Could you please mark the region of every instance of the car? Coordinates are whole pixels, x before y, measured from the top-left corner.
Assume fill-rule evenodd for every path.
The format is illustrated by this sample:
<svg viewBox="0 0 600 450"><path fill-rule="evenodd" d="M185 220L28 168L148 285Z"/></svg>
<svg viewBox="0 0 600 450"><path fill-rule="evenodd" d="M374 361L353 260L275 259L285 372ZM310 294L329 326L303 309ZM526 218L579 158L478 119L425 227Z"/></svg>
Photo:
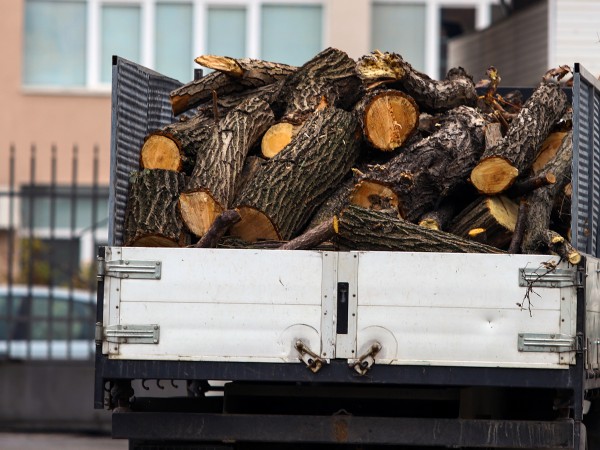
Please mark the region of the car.
<svg viewBox="0 0 600 450"><path fill-rule="evenodd" d="M31 359L42 360L69 359L84 360L91 359L94 353L94 330L96 306L96 298L95 293L83 290L58 287L50 287L19 285L0 285L0 359Z"/></svg>

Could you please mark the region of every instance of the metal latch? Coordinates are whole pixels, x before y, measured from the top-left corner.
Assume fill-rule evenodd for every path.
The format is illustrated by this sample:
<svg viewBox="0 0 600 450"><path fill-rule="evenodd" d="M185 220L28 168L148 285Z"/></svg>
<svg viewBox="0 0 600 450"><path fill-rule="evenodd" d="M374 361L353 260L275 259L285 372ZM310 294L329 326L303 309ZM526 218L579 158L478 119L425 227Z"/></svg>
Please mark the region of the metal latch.
<svg viewBox="0 0 600 450"><path fill-rule="evenodd" d="M548 334L526 333L519 333L518 338L518 350L522 352L566 352L579 351L580 343L576 336L561 334Z"/></svg>
<svg viewBox="0 0 600 450"><path fill-rule="evenodd" d="M317 354L310 350L306 344L301 340L297 340L295 344L295 348L299 353L299 359L304 362L309 369L314 373L317 373L326 362L317 355Z"/></svg>
<svg viewBox="0 0 600 450"><path fill-rule="evenodd" d="M153 279L157 280L161 278L161 261L146 261L124 260L105 261L103 258L98 258L98 268L97 266L98 277L108 276L111 277L129 279Z"/></svg>
<svg viewBox="0 0 600 450"><path fill-rule="evenodd" d="M546 287L551 288L574 287L581 287L583 282L581 274L575 269L563 269L541 267L537 268L519 268L519 287Z"/></svg>
<svg viewBox="0 0 600 450"><path fill-rule="evenodd" d="M374 342L370 347L367 352L355 360L350 362L349 366L355 370L361 375L365 375L375 363L375 356L381 351L382 347L379 342Z"/></svg>
<svg viewBox="0 0 600 450"><path fill-rule="evenodd" d="M159 344L160 326L156 324L146 325L114 325L103 327L101 323L97 323L95 336L96 344L99 345L104 341L112 343L126 344Z"/></svg>

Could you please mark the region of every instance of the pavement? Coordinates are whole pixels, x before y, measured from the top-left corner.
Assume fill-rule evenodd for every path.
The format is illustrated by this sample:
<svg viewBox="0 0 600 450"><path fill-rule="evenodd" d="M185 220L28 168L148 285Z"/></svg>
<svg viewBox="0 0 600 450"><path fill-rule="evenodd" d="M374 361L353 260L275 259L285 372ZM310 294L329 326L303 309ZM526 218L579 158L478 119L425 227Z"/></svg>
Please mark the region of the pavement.
<svg viewBox="0 0 600 450"><path fill-rule="evenodd" d="M0 432L0 450L128 450L128 441L119 439L113 439L109 436L101 435L73 434L25 433L21 432L17 433L13 432Z"/></svg>

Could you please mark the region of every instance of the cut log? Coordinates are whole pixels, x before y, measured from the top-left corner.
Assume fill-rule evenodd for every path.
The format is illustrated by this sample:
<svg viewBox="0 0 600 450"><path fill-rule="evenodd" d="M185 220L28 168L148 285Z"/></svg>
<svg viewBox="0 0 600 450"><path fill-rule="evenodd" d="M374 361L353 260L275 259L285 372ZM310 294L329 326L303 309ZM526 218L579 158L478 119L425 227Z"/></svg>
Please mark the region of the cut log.
<svg viewBox="0 0 600 450"><path fill-rule="evenodd" d="M199 237L203 235L217 215L229 207L233 199L246 156L249 150L260 138L267 128L273 124L274 116L268 104L260 99L249 99L233 110L215 126L209 138L200 143L202 147L198 154L193 172L180 199L180 207L183 219L190 230Z"/></svg>
<svg viewBox="0 0 600 450"><path fill-rule="evenodd" d="M332 48L327 48L318 54L285 79L282 83L279 99L272 105L277 115L281 111L283 121L298 125L303 123L319 106L327 105L345 109L351 108L362 95L362 84L356 69L356 63L343 51Z"/></svg>
<svg viewBox="0 0 600 450"><path fill-rule="evenodd" d="M419 225L433 230L446 231L448 226L455 215L456 205L453 201L444 201L440 206L422 216L419 221Z"/></svg>
<svg viewBox="0 0 600 450"><path fill-rule="evenodd" d="M478 241L504 250L510 243L514 232L518 214L518 205L506 197L502 196L481 196L455 217L450 226L448 231L458 236L469 237ZM486 231L478 233L474 236L471 232L474 229L482 229Z"/></svg>
<svg viewBox="0 0 600 450"><path fill-rule="evenodd" d="M154 170L145 170L133 173L130 182L130 189L125 217L124 240L126 246L155 247L169 247L184 246L189 244L189 234L177 210L177 199L184 185L184 175L178 172L158 169Z"/></svg>
<svg viewBox="0 0 600 450"><path fill-rule="evenodd" d="M175 116L212 99L213 92L220 97L272 84L284 79L297 69L293 66L252 59L237 59L236 62L242 72L242 76L232 76L231 73L213 72L199 79L186 84L172 91L170 96L173 112Z"/></svg>
<svg viewBox="0 0 600 450"><path fill-rule="evenodd" d="M565 187L571 180L572 146L572 132L568 132L563 139L554 157L545 165L544 170L555 174L556 179L556 183L532 191L526 198L527 202L529 206L525 224L525 231L522 246L522 253L542 253L553 249L548 246L554 241L548 239L548 231L550 228L550 222L551 212L557 197L563 192Z"/></svg>
<svg viewBox="0 0 600 450"><path fill-rule="evenodd" d="M419 108L411 97L399 91L386 89L370 92L359 101L355 108L360 122L363 135L367 143L375 149L383 151L391 151L402 146L413 133L419 125Z"/></svg>
<svg viewBox="0 0 600 450"><path fill-rule="evenodd" d="M432 210L445 198L466 185L467 176L478 160L483 150L484 130L484 121L481 115L473 108L462 106L449 112L435 133L407 147L399 154L385 164L373 166L361 177L361 184L357 186L352 202L358 205L369 206L361 200L373 198L373 185L380 185L384 191L388 189L397 197L401 217L411 222L415 222L424 214ZM369 189L364 195L362 189Z"/></svg>
<svg viewBox="0 0 600 450"><path fill-rule="evenodd" d="M261 152L262 156L268 159L273 157L286 147L297 133L301 127L300 126L285 122L281 122L272 126L264 135L261 142Z"/></svg>
<svg viewBox="0 0 600 450"><path fill-rule="evenodd" d="M140 155L140 164L143 169L159 169L181 171L189 175L192 171L195 164L197 152L202 142L208 138L215 121L202 115L197 115L187 120L178 122L166 126L148 135L142 147Z"/></svg>
<svg viewBox="0 0 600 450"><path fill-rule="evenodd" d="M373 250L396 251L429 252L478 253L504 253L496 248L475 242L441 231L428 229L401 219L392 217L387 214L362 208L351 204L341 214L338 221L338 233L336 241L342 250Z"/></svg>
<svg viewBox="0 0 600 450"><path fill-rule="evenodd" d="M475 106L477 99L477 94L473 80L462 68L454 68L449 71L445 80L437 81L416 70L399 55L394 53L384 53L375 50L372 54L363 56L358 60L357 68L365 84L377 83L381 81L397 82L404 92L408 93L416 102L422 111L433 112L447 111L462 105Z"/></svg>
<svg viewBox="0 0 600 450"><path fill-rule="evenodd" d="M566 131L551 132L543 142L539 153L532 165L532 170L534 174L540 173L548 162L551 159L555 156L557 151L561 144L563 139L567 133Z"/></svg>
<svg viewBox="0 0 600 450"><path fill-rule="evenodd" d="M329 221L333 217L338 215L344 208L348 206L350 200L350 196L354 190L355 182L354 178L350 177L341 184L319 207L313 215L307 227L307 229L315 228L316 227L325 221Z"/></svg>
<svg viewBox="0 0 600 450"><path fill-rule="evenodd" d="M473 170L470 179L479 192L490 195L501 193L510 187L518 176L525 173L531 166L538 154L541 146L555 123L561 118L567 107L567 97L558 84L543 81L525 104L511 124L504 138L498 146L487 149L482 156L481 160Z"/></svg>
<svg viewBox="0 0 600 450"><path fill-rule="evenodd" d="M243 220L232 228L231 234L248 241L274 238L288 240L306 224L312 214L348 173L358 157L357 121L352 113L334 107L313 113L303 126L300 132L284 150L271 159L266 161L252 180L244 189L236 201L236 205ZM258 225L250 214L261 218ZM270 230L261 230L260 227L271 225Z"/></svg>

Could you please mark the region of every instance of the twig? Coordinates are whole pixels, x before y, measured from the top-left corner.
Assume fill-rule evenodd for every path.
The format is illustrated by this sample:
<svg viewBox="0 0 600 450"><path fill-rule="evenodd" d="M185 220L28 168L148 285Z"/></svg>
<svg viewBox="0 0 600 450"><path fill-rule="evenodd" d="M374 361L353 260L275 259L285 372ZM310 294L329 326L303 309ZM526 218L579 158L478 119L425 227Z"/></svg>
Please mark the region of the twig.
<svg viewBox="0 0 600 450"><path fill-rule="evenodd" d="M309 249L315 247L324 242L331 239L335 236L337 227L337 217L335 217L331 220L327 220L318 225L299 236L282 245L279 249L284 250L296 250Z"/></svg>
<svg viewBox="0 0 600 450"><path fill-rule="evenodd" d="M512 198L518 197L529 194L531 192L539 188L550 185L556 183L556 176L552 173L546 173L540 175L531 177L527 179L517 182L507 190L506 194Z"/></svg>
<svg viewBox="0 0 600 450"><path fill-rule="evenodd" d="M519 207L515 229L508 249L508 253L514 254L519 253L523 238L525 229L526 218L527 210L528 206L526 200L521 200Z"/></svg>
<svg viewBox="0 0 600 450"><path fill-rule="evenodd" d="M237 210L233 209L234 210L227 210L222 213L216 218L207 231L202 237L194 246L196 248L215 248L223 235L228 231L230 227L241 220L241 216Z"/></svg>

